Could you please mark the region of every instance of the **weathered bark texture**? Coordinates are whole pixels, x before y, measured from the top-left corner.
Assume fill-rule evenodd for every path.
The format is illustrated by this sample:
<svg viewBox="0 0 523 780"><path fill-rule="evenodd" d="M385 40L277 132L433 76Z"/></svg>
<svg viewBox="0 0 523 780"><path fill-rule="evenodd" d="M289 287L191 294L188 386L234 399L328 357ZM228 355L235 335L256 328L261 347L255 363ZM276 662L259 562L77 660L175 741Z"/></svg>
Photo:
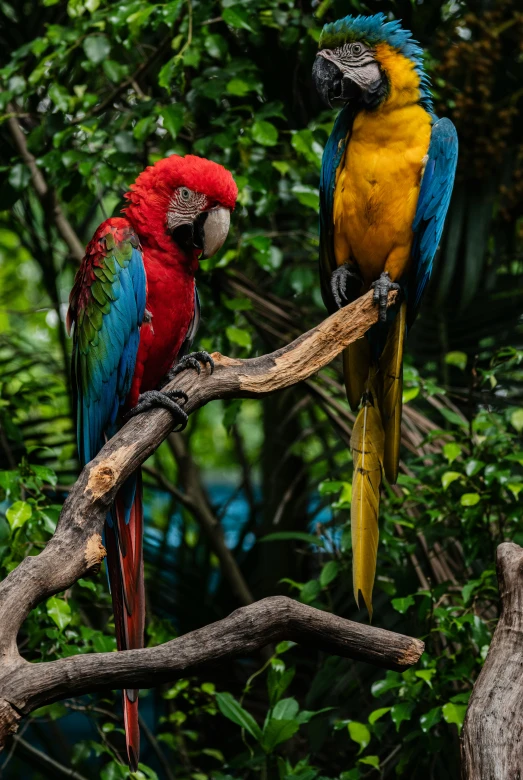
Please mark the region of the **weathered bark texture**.
<svg viewBox="0 0 523 780"><path fill-rule="evenodd" d="M235 612L226 619L155 648L123 652L75 656L54 662L28 663L18 653L16 635L34 605L74 584L80 577L96 574L105 555L101 534L106 513L119 487L171 432L173 424L169 411L153 410L129 421L83 470L65 502L55 534L40 555L28 557L0 583L0 749L6 737L15 731L21 718L35 708L59 699L108 688L147 688L211 661L223 661L282 639L298 640L331 652L394 669L406 669L418 660L424 645L417 640L342 619L282 597L264 600ZM213 399L263 396L305 380L339 354L345 346L364 334L378 318L371 292L333 315L287 346L271 354L248 360L234 360L215 353L215 373L186 371L169 386L184 390L190 398L185 406L188 415Z"/></svg>
<svg viewBox="0 0 523 780"><path fill-rule="evenodd" d="M514 543L503 543L497 549L497 569L501 606L501 615L483 668L473 688L463 728L461 745L462 759L462 776L464 780L522 780L523 776L523 549Z"/></svg>

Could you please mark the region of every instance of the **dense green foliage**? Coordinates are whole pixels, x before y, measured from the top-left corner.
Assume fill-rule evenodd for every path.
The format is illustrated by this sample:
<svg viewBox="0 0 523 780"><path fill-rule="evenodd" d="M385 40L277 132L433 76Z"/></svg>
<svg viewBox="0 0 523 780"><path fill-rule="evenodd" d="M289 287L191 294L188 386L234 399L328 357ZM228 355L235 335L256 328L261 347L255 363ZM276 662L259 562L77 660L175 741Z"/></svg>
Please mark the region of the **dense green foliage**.
<svg viewBox="0 0 523 780"><path fill-rule="evenodd" d="M462 142L458 181L434 281L421 317L410 338L406 375L402 473L397 488L385 487L373 623L423 638L428 648L419 665L402 676L284 643L260 656L159 689L144 698L143 763L137 777L186 779L279 778L354 780L365 777L458 778L458 737L471 687L486 654L497 615L494 550L503 538L522 542L523 449L521 301L521 214L523 175L517 127L521 125L522 18L510 0L496 3L390 2L270 0L173 0L166 2L83 0L1 3L0 208L0 577L41 549L52 534L64 496L78 469L71 421L64 311L77 262L57 227L54 198L84 245L102 219L118 211L126 188L145 165L171 153L193 152L220 161L233 171L241 194L225 251L202 265L199 280L204 316L199 336L200 347L245 357L279 346L324 317L317 278L318 179L322 150L335 117L320 106L309 77L321 25L345 13L384 10L405 21L426 48L438 113L454 119ZM148 464L146 574L148 597L147 641L152 645L226 615L239 604L194 513L171 497L169 483L187 492L224 524L225 537L255 598L279 592L355 620L367 619L352 603L349 515L351 466L348 447L352 418L342 394L337 363L310 381L264 402L213 403L193 417L185 435L163 445ZM122 762L122 726L117 694L58 703L31 715L23 738L80 776L108 780L129 776ZM103 572L34 609L19 638L24 657L35 661L115 648L109 596ZM22 739L6 752L4 777L45 778L61 775L26 750ZM27 165L14 141L9 119L16 119L51 193L42 201L36 194Z"/></svg>

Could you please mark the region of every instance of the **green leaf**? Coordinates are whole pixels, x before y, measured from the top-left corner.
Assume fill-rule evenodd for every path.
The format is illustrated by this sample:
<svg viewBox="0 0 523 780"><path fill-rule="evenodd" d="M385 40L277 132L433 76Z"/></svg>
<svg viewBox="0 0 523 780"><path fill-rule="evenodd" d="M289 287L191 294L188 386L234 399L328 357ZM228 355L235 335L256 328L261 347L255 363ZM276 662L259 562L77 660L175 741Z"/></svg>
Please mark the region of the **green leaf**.
<svg viewBox="0 0 523 780"><path fill-rule="evenodd" d="M246 348L250 349L252 345L251 336L249 331L234 326L230 326L226 328L226 333L227 337L231 343L234 343Z"/></svg>
<svg viewBox="0 0 523 780"><path fill-rule="evenodd" d="M228 93L239 97L243 97L256 88L253 85L239 78L235 78L230 81L226 84L226 89Z"/></svg>
<svg viewBox="0 0 523 780"><path fill-rule="evenodd" d="M445 357L445 361L448 365L452 365L462 370L466 369L467 361L467 357L466 353L458 351L452 351L447 353Z"/></svg>
<svg viewBox="0 0 523 780"><path fill-rule="evenodd" d="M257 143L263 146L268 146L268 147L276 145L278 138L278 132L275 126L271 123L265 120L259 120L254 122L251 130L253 139Z"/></svg>
<svg viewBox="0 0 523 780"><path fill-rule="evenodd" d="M469 507L474 506L480 502L481 498L478 493L466 493L461 496L460 502L462 506Z"/></svg>
<svg viewBox="0 0 523 780"><path fill-rule="evenodd" d="M468 424L467 420L462 417L455 412L444 407L439 407L438 411L445 419L453 425L459 426L463 428L467 428Z"/></svg>
<svg viewBox="0 0 523 780"><path fill-rule="evenodd" d="M305 603L311 603L317 598L321 590L319 581L314 579L307 582L302 588L300 592L300 600Z"/></svg>
<svg viewBox="0 0 523 780"><path fill-rule="evenodd" d="M371 756L366 756L359 759L358 762L365 765L369 765L373 767L378 770L380 769L380 764L379 757L375 755L369 755Z"/></svg>
<svg viewBox="0 0 523 780"><path fill-rule="evenodd" d="M422 731L426 733L435 725L440 722L442 715L441 707L435 707L428 712L420 716L420 723Z"/></svg>
<svg viewBox="0 0 523 780"><path fill-rule="evenodd" d="M175 140L184 123L184 109L182 104L176 103L165 107L160 111L160 115L163 119L163 124L165 128L169 132L173 139Z"/></svg>
<svg viewBox="0 0 523 780"><path fill-rule="evenodd" d="M283 661L279 659L273 659L269 671L267 679L267 686L269 695L270 705L274 706L276 702L280 699L291 683L295 674L295 668L293 667L286 669Z"/></svg>
<svg viewBox="0 0 523 780"><path fill-rule="evenodd" d="M449 702L443 706L442 711L444 720L449 724L456 724L458 728L458 732L460 732L462 727L466 712L467 706L465 705L460 705L453 702Z"/></svg>
<svg viewBox="0 0 523 780"><path fill-rule="evenodd" d="M51 597L46 603L46 608L48 614L60 630L62 630L70 623L72 618L70 606L65 600L55 597Z"/></svg>
<svg viewBox="0 0 523 780"><path fill-rule="evenodd" d="M410 594L409 596L392 599L392 605L395 610L402 614L405 614L409 608L415 604L414 598Z"/></svg>
<svg viewBox="0 0 523 780"><path fill-rule="evenodd" d="M301 710L296 718L300 724L304 724L309 722L313 718L323 713L331 711L335 708L332 707L326 707L315 711Z"/></svg>
<svg viewBox="0 0 523 780"><path fill-rule="evenodd" d="M441 480L444 491L455 481L462 478L462 474L457 472L452 471L448 471L443 474Z"/></svg>
<svg viewBox="0 0 523 780"><path fill-rule="evenodd" d="M319 209L319 190L313 187L306 185L298 184L292 187L292 191L296 196L298 200L301 204L310 208L317 212Z"/></svg>
<svg viewBox="0 0 523 780"><path fill-rule="evenodd" d="M54 486L57 484L57 477L55 472L51 469L47 467L43 466L36 465L32 465L31 468L32 472L40 479L45 482Z"/></svg>
<svg viewBox="0 0 523 780"><path fill-rule="evenodd" d="M226 692L216 693L216 701L221 712L224 716L244 729L260 743L262 739L262 731L250 713L245 710L230 693Z"/></svg>
<svg viewBox="0 0 523 780"><path fill-rule="evenodd" d="M289 698L281 699L275 706L272 713L272 718L278 720L290 720L295 718L299 711L299 705L296 699L291 697Z"/></svg>
<svg viewBox="0 0 523 780"><path fill-rule="evenodd" d="M120 152L126 154L132 154L136 152L136 146L135 141L133 135L129 132L124 131L120 131L114 135L114 144L116 149Z"/></svg>
<svg viewBox="0 0 523 780"><path fill-rule="evenodd" d="M454 442L449 442L444 445L443 449L443 453L450 465L460 455L462 451L460 446Z"/></svg>
<svg viewBox="0 0 523 780"><path fill-rule="evenodd" d="M290 166L287 162L283 161L274 161L273 160L272 165L282 176L286 175L289 171L290 170Z"/></svg>
<svg viewBox="0 0 523 780"><path fill-rule="evenodd" d="M403 684L403 678L399 673L391 671L387 671L385 678L374 682L371 687L371 692L374 697L378 697L391 690L401 687Z"/></svg>
<svg viewBox="0 0 523 780"><path fill-rule="evenodd" d="M393 721L396 726L396 730L399 731L402 722L410 720L411 715L414 708L414 705L408 702L401 702L391 707L391 717Z"/></svg>
<svg viewBox="0 0 523 780"><path fill-rule="evenodd" d="M465 467L465 471L468 477L473 476L479 472L485 465L484 461L473 459L467 461Z"/></svg>
<svg viewBox="0 0 523 780"><path fill-rule="evenodd" d="M227 7L222 10L222 20L228 25L240 29L244 29L253 33L254 31L249 21L250 15L247 9L238 4L236 5Z"/></svg>
<svg viewBox="0 0 523 780"><path fill-rule="evenodd" d="M116 61L112 60L103 60L103 68L104 72L110 81L111 81L115 84L117 84L124 79L128 72L127 68Z"/></svg>
<svg viewBox="0 0 523 780"><path fill-rule="evenodd" d="M341 481L331 480L327 480L320 483L318 487L318 490L321 496L322 495L336 494L340 492L345 483Z"/></svg>
<svg viewBox="0 0 523 780"><path fill-rule="evenodd" d="M49 96L52 101L56 106L59 111L65 112L69 109L69 104L70 96L67 90L59 84L53 83L49 89Z"/></svg>
<svg viewBox="0 0 523 780"><path fill-rule="evenodd" d="M402 400L403 404L407 404L410 401L415 399L419 395L420 389L418 385L413 387L405 388L402 394Z"/></svg>
<svg viewBox="0 0 523 780"><path fill-rule="evenodd" d="M437 669L421 669L414 672L415 676L427 683L430 688L432 688L431 678L437 673Z"/></svg>
<svg viewBox="0 0 523 780"><path fill-rule="evenodd" d="M258 540L259 542L282 541L290 540L297 541L301 541L318 546L324 547L324 542L321 538L314 535L298 531L283 531L281 532L277 532L266 535Z"/></svg>
<svg viewBox="0 0 523 780"><path fill-rule="evenodd" d="M262 749L267 753L271 753L276 746L290 739L299 729L300 725L297 720L282 720L270 719L263 731L263 737L261 743Z"/></svg>
<svg viewBox="0 0 523 780"><path fill-rule="evenodd" d="M384 715L391 711L391 707L384 707L375 710L370 714L368 718L368 722L372 725L380 719Z"/></svg>
<svg viewBox="0 0 523 780"><path fill-rule="evenodd" d="M8 508L6 512L6 516L12 532L21 527L29 520L32 515L32 509L31 505L24 501L17 501Z"/></svg>
<svg viewBox="0 0 523 780"><path fill-rule="evenodd" d="M510 421L512 425L516 430L520 434L523 430L523 408L519 408L512 412L510 417Z"/></svg>
<svg viewBox="0 0 523 780"><path fill-rule="evenodd" d="M320 586L323 588L330 584L336 577L339 571L340 567L338 561L329 561L323 568L321 572L320 579Z"/></svg>
<svg viewBox="0 0 523 780"><path fill-rule="evenodd" d="M462 591L462 596L465 604L467 604L475 590L481 583L479 579L477 580L471 580L463 586Z"/></svg>
<svg viewBox="0 0 523 780"><path fill-rule="evenodd" d="M211 34L210 35L206 35L203 42L206 50L210 56L216 59L221 59L227 54L227 42L221 35Z"/></svg>
<svg viewBox="0 0 523 780"><path fill-rule="evenodd" d="M53 721L58 720L71 712L60 702L57 702L52 704L41 707L33 711L32 718L46 717Z"/></svg>
<svg viewBox="0 0 523 780"><path fill-rule="evenodd" d="M510 482L506 484L507 489L512 493L515 499L517 499L522 489L523 491L523 483L517 482Z"/></svg>
<svg viewBox="0 0 523 780"><path fill-rule="evenodd" d="M111 49L111 44L105 35L91 35L86 38L83 43L83 48L85 53L89 60L95 64L101 64L108 56Z"/></svg>
<svg viewBox="0 0 523 780"><path fill-rule="evenodd" d="M369 729L365 724L355 721L350 721L348 724L348 730L350 738L360 746L360 753L367 747L371 739L371 735Z"/></svg>
<svg viewBox="0 0 523 780"><path fill-rule="evenodd" d="M301 154L318 169L320 168L323 154L323 148L315 139L311 130L307 129L297 131L293 132L291 142L294 149Z"/></svg>

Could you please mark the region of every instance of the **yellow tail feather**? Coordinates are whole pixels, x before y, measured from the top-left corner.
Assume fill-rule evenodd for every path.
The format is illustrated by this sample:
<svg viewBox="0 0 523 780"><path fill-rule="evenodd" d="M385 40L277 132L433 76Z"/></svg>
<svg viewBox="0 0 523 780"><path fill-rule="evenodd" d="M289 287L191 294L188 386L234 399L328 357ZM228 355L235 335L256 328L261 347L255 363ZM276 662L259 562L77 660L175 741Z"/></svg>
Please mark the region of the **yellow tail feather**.
<svg viewBox="0 0 523 780"><path fill-rule="evenodd" d="M349 345L343 352L343 366L344 380L348 402L353 411L357 411L369 375L370 357L369 343L366 337L362 337Z"/></svg>
<svg viewBox="0 0 523 780"><path fill-rule="evenodd" d="M376 569L376 562L379 533L378 523L380 488L382 477L384 442L384 432L375 392L374 371L372 371L368 381L366 397L354 425L351 440L354 467L351 509L351 526L353 557L353 583L355 600L359 604L360 591L371 618L372 616L372 593Z"/></svg>
<svg viewBox="0 0 523 780"><path fill-rule="evenodd" d="M398 475L400 452L402 405L403 377L403 354L406 329L406 303L403 302L388 335L387 340L379 361L379 373L381 390L380 397L380 406L385 434L385 440L383 464L386 477L391 484L395 483Z"/></svg>

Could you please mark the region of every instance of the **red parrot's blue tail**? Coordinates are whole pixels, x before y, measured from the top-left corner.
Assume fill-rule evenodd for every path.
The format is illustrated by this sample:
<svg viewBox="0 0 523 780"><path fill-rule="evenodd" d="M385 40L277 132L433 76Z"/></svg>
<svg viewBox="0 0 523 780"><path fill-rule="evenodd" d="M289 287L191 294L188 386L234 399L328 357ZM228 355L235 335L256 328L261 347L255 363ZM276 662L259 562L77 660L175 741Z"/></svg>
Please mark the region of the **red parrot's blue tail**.
<svg viewBox="0 0 523 780"><path fill-rule="evenodd" d="M114 507L106 522L107 565L112 598L118 650L143 648L144 643L145 596L144 589L142 540L143 542L143 515L141 474L131 476L117 495ZM123 693L123 708L128 760L131 771L138 770L140 740L138 718L138 689L125 689Z"/></svg>

